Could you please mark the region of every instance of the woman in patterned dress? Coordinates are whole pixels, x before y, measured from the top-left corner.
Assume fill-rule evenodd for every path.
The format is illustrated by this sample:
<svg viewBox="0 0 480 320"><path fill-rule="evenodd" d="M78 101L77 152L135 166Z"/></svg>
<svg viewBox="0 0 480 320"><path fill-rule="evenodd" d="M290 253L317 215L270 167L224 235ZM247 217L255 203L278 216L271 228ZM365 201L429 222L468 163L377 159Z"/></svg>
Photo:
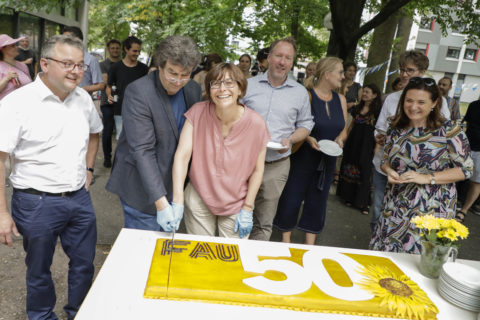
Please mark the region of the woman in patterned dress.
<svg viewBox="0 0 480 320"><path fill-rule="evenodd" d="M418 215L432 214L437 217L451 219L455 217L457 193L454 182L470 178L473 170L473 165L468 140L460 126L444 119L440 113L441 96L434 79L414 77L410 80L401 96L397 113L393 118L386 140L382 169L388 175L388 183L383 205L383 210L370 243L370 248L375 250L418 254L421 250L420 237L410 219Z"/></svg>

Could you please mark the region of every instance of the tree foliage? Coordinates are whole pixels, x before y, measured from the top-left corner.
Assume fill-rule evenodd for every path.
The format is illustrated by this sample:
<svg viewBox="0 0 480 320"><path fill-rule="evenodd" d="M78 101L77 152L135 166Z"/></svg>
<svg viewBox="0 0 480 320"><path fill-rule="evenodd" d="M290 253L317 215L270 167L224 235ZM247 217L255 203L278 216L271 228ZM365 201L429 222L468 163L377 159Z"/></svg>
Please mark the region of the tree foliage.
<svg viewBox="0 0 480 320"><path fill-rule="evenodd" d="M323 26L323 18L329 11L327 0L297 0L287 1L257 0L250 4L251 8L250 12L245 18L246 29L241 30L240 36L252 39L256 51L262 46L266 46L276 39L288 36L292 36L297 40L299 56L304 59L317 59L325 55L328 41L328 32Z"/></svg>
<svg viewBox="0 0 480 320"><path fill-rule="evenodd" d="M203 52L216 52L227 58L235 58L234 48L229 37L242 37L251 39L252 45L248 51L253 54L261 47L267 46L273 39L292 35L297 39L300 57L307 59L317 59L325 54L328 34L323 27L323 19L327 12L331 10L333 27L328 44L328 54L351 60L355 58L355 51L359 40L402 8L412 15L414 11L424 15L433 15L445 32L452 26L468 36L468 42L477 41L480 33L480 20L473 0L328 0L183 0L90 0L90 44L97 46L106 42L111 37L123 38L127 33L136 35L144 41L146 49L152 49L163 37L173 34L185 34L195 39ZM49 11L58 6L59 0L0 0L0 6L8 6L23 10ZM371 19L363 22L361 20L365 8L374 14ZM60 0L63 5L78 5L81 0Z"/></svg>
<svg viewBox="0 0 480 320"><path fill-rule="evenodd" d="M318 58L325 54L328 34L322 27L323 16L328 12L327 0L295 0L291 1L251 0L137 0L130 1L91 0L91 14L90 25L94 32L93 42L100 44L99 37L104 36L103 42L107 41L106 37L111 33L112 21L128 22L132 28L130 32L145 41L146 48L152 49L158 41L168 35L177 34L189 35L198 43L202 53L215 52L226 58L236 58L235 47L229 40L239 37L251 39L252 43L251 47L247 49L248 53L255 54L258 49L268 45L274 39L291 35L297 39L300 56L304 58ZM113 18L101 13L106 11L112 13Z"/></svg>
<svg viewBox="0 0 480 320"><path fill-rule="evenodd" d="M332 14L332 21L334 28L331 34L329 43L328 54L338 56L345 59L353 59L358 41L365 35L388 19L399 10L403 8L412 15L415 11L423 15L434 16L446 35L449 28L456 27L461 27L462 33L466 35L468 42L477 42L480 32L480 17L473 0L389 0L385 1L375 0L329 0ZM361 18L364 8L375 14L372 18L365 22L361 23Z"/></svg>
<svg viewBox="0 0 480 320"><path fill-rule="evenodd" d="M81 1L82 0L0 0L0 7L10 7L20 11L44 11L48 13L52 10L58 8L60 4L66 7L72 6L77 8Z"/></svg>
<svg viewBox="0 0 480 320"><path fill-rule="evenodd" d="M130 25L124 18L123 8L129 1L121 0L92 0L89 10L89 30L88 37L89 47L102 48L110 39L116 39L121 41L130 35Z"/></svg>

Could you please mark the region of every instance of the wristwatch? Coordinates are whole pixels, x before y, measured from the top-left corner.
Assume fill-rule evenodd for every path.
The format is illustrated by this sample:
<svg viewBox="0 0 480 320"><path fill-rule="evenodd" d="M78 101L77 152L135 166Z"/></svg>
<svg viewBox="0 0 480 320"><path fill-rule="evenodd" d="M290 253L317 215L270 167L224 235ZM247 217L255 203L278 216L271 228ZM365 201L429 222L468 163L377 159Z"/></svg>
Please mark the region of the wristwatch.
<svg viewBox="0 0 480 320"><path fill-rule="evenodd" d="M93 175L94 172L94 168L87 167L86 170L92 172Z"/></svg>
<svg viewBox="0 0 480 320"><path fill-rule="evenodd" d="M431 175L430 185L435 185L436 183L435 177L433 173L429 175Z"/></svg>

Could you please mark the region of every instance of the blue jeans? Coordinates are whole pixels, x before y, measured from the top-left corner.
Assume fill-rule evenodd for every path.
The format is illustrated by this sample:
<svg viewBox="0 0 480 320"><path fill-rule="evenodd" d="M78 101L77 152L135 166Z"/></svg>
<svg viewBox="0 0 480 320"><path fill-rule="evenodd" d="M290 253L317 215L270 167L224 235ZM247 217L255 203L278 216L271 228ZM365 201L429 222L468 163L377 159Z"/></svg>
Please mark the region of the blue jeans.
<svg viewBox="0 0 480 320"><path fill-rule="evenodd" d="M104 127L102 134L102 146L104 154L104 159L111 159L112 151L112 137L114 125L115 124L114 119L114 113L112 105L101 105L102 119Z"/></svg>
<svg viewBox="0 0 480 320"><path fill-rule="evenodd" d="M50 269L58 237L64 251L69 258L68 283L68 302L64 309L70 319L74 318L91 285L94 273L94 267L93 262L95 254L97 236L96 219L90 196L86 190L83 188L72 195L67 197L40 195L34 195L15 190L12 197L12 216L17 227L23 238L23 246L26 253L25 261L27 268L26 275L27 297L26 301L28 318L31 320L58 319L53 311L56 301L55 291Z"/></svg>
<svg viewBox="0 0 480 320"><path fill-rule="evenodd" d="M118 142L123 126L123 120L121 115L114 115L115 128L116 132L116 139Z"/></svg>
<svg viewBox="0 0 480 320"><path fill-rule="evenodd" d="M121 203L124 211L124 224L125 228L138 229L144 230L159 231L164 231L158 223L156 215L152 215L144 212L142 212L129 206L123 201L121 199Z"/></svg>
<svg viewBox="0 0 480 320"><path fill-rule="evenodd" d="M373 193L373 202L371 226L372 233L376 225L379 218L383 203L386 187L388 181L388 177L378 172L377 170L373 169L373 180L372 178L374 188Z"/></svg>

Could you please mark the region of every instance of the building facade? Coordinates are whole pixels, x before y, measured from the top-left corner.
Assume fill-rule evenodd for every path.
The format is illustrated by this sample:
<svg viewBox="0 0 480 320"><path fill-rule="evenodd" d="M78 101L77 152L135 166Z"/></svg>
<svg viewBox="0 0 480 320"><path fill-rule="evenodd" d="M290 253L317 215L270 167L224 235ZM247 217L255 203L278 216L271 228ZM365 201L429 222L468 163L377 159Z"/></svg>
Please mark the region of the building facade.
<svg viewBox="0 0 480 320"><path fill-rule="evenodd" d="M437 80L445 76L450 77L453 82L453 88L448 94L461 102L468 103L478 99L480 95L480 72L479 49L475 44L465 44L466 37L462 32L462 28L460 25L448 31L448 35L443 37L440 25L436 23L435 18L431 17L422 17L413 29L410 39L414 39L414 48L425 52L430 61L430 65L427 74Z"/></svg>
<svg viewBox="0 0 480 320"><path fill-rule="evenodd" d="M6 7L0 7L0 34L7 34L15 38L23 34L29 35L30 40L30 45L35 52L39 53L43 42L50 37L60 33L63 26L76 26L81 28L85 36L85 45L88 32L88 1L83 0L78 7L65 7L59 6L48 13L44 12L28 12L18 11L13 8Z"/></svg>

